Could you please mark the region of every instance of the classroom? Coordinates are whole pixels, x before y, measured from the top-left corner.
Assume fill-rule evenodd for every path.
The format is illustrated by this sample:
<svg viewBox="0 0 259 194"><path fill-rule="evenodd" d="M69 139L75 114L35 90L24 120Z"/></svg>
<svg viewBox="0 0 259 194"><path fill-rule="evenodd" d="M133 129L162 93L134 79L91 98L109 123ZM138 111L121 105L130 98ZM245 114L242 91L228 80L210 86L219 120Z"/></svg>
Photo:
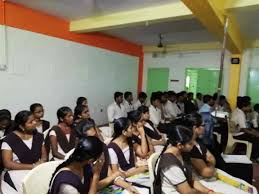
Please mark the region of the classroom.
<svg viewBox="0 0 259 194"><path fill-rule="evenodd" d="M0 0L0 86L1 90L0 105L0 194L163 194L257 194L259 187L259 28L256 21L259 16L259 0L32 0Z"/></svg>

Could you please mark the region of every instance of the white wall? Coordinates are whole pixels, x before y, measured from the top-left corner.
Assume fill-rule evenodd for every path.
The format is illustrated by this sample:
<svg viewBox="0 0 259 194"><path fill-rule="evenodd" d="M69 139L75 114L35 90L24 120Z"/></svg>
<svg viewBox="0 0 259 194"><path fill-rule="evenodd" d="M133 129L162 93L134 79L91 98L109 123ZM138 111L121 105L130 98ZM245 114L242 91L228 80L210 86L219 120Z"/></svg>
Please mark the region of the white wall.
<svg viewBox="0 0 259 194"><path fill-rule="evenodd" d="M259 48L254 48L256 49L246 49L243 56L243 59L241 67L240 82L239 94L240 96L247 95L247 83L249 71L250 68L259 68Z"/></svg>
<svg viewBox="0 0 259 194"><path fill-rule="evenodd" d="M178 53L168 53L163 57L153 58L151 53L146 53L144 60L144 75L143 90L146 90L147 84L147 78L148 68L153 68L168 67L170 70L169 76L169 80L173 79L175 80L179 80L179 82L169 82L169 90L173 90L179 92L185 89L185 72L186 68L205 68L220 69L220 50L213 50L211 51L190 52ZM228 89L229 68L230 66L230 56L228 52L225 57L224 80L223 90L223 94L227 95Z"/></svg>
<svg viewBox="0 0 259 194"><path fill-rule="evenodd" d="M29 105L35 102L39 102L43 104L46 110L45 119L50 120L53 125L57 122L56 116L56 112L58 108L65 105L74 109L76 98L80 96L87 96L89 103L92 116L99 124L107 123L106 112L107 105L113 101L113 93L117 90L125 91L129 90L135 93L137 90L138 66L138 58L85 45L39 34L14 28L8 27L7 32L8 44L7 42L8 72L0 71L0 87L1 91L0 108L7 108L11 110L14 116L19 110L28 109ZM3 37L3 26L0 26L0 37ZM0 61L3 61L4 55L2 51L0 54ZM0 38L0 45L3 43L3 38ZM4 47L0 47L1 52Z"/></svg>

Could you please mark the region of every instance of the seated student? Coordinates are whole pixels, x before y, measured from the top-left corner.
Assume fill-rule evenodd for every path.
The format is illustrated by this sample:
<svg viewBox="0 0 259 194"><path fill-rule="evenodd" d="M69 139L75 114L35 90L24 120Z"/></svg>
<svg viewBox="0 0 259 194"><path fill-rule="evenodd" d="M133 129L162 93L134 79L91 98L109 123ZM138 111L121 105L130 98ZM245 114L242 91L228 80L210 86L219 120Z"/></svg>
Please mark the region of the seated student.
<svg viewBox="0 0 259 194"><path fill-rule="evenodd" d="M88 106L88 101L86 97L78 97L76 103L77 106L80 105Z"/></svg>
<svg viewBox="0 0 259 194"><path fill-rule="evenodd" d="M0 133L1 131L0 138L1 138L7 135L15 130L15 124L13 120L11 119L11 115L10 111L6 109L2 109L1 111L0 109Z"/></svg>
<svg viewBox="0 0 259 194"><path fill-rule="evenodd" d="M107 114L109 123L113 123L115 119L117 119L121 117L127 117L127 113L124 105L123 104L123 93L119 92L115 92L114 95L114 102L108 106L107 110Z"/></svg>
<svg viewBox="0 0 259 194"><path fill-rule="evenodd" d="M133 107L134 105L134 110L137 110L140 106L145 105L146 107L146 103L147 95L145 92L140 92L138 95L138 100L134 103Z"/></svg>
<svg viewBox="0 0 259 194"><path fill-rule="evenodd" d="M221 168L219 169L226 171L230 170L231 166L224 162L224 161L220 154L214 156L207 148L202 142L201 138L204 134L204 127L202 124L202 120L200 114L192 114L187 117L182 121L188 128L193 130L194 146L190 153L191 162L196 174L198 175L201 180L205 179L205 181L210 183L216 187L220 190L224 189L228 190L228 193L236 193L234 194L243 193L247 193L244 188L239 188L238 190L231 185L231 181L227 182L226 180L233 180L237 179L228 174L224 172L224 176L228 178L225 180L220 178L221 171L217 173L217 168ZM247 171L249 169L246 169L246 173Z"/></svg>
<svg viewBox="0 0 259 194"><path fill-rule="evenodd" d="M168 94L168 102L169 100L172 104L172 108L170 108L172 112L171 113L175 118L179 117L182 113L177 104L177 94L173 91L169 91Z"/></svg>
<svg viewBox="0 0 259 194"><path fill-rule="evenodd" d="M199 113L211 113L213 111L213 107L215 103L215 101L214 101L212 96L210 95L204 95L203 99L203 103L204 103L202 107L199 109Z"/></svg>
<svg viewBox="0 0 259 194"><path fill-rule="evenodd" d="M185 105L184 104L187 99L187 92L183 91L177 94L177 105L179 109L180 109L182 114L185 114Z"/></svg>
<svg viewBox="0 0 259 194"><path fill-rule="evenodd" d="M172 121L176 119L177 115L177 113L175 112L173 103L169 100L169 96L167 92L164 92L164 93L161 99L162 106L161 107L164 118L167 121Z"/></svg>
<svg viewBox="0 0 259 194"><path fill-rule="evenodd" d="M124 93L124 106L126 110L127 113L134 110L134 107L132 103L133 101L133 96L132 92L127 91L127 92Z"/></svg>
<svg viewBox="0 0 259 194"><path fill-rule="evenodd" d="M120 118L115 120L114 125L114 132L113 139L109 145L108 144L108 149L110 158L110 162L112 171L114 173L120 170L124 171L126 178L148 171L148 165L140 166L136 166L135 160L137 156L143 158L147 158L148 148L144 130L142 126L137 130L140 132L141 140L141 144L133 143L132 136L133 135L132 131L132 125L127 118ZM141 188L145 186L137 184L137 182L135 182L129 185L129 184L122 187L130 193L140 193ZM144 193L149 193L148 189L144 189Z"/></svg>
<svg viewBox="0 0 259 194"><path fill-rule="evenodd" d="M259 104L255 104L254 106L254 110L251 115L252 115L251 121L253 128L258 129L259 119Z"/></svg>
<svg viewBox="0 0 259 194"><path fill-rule="evenodd" d="M77 124L81 122L81 121L86 119L90 119L90 113L88 107L89 106L81 105L77 105L74 110L74 123Z"/></svg>
<svg viewBox="0 0 259 194"><path fill-rule="evenodd" d="M157 93L153 93L151 97L151 104L149 108L150 118L150 119L154 125L156 128L162 120L161 109L160 110L161 106L161 98L159 94Z"/></svg>
<svg viewBox="0 0 259 194"><path fill-rule="evenodd" d="M74 112L74 119L73 128L77 128L76 127L80 122L85 120L90 121L92 121L95 125L95 121L91 118L90 113L88 107L88 106L83 105L79 105L75 107ZM101 132L99 128L95 126L96 131L98 134L98 135L103 142L103 135L102 137Z"/></svg>
<svg viewBox="0 0 259 194"><path fill-rule="evenodd" d="M112 184L114 184L121 187L126 184L126 185L128 184L124 182L125 175L122 171L118 171L114 173L112 173L110 166L110 160L108 151L108 147L104 144L104 162L100 173L100 177L98 185L98 190L101 190L99 193L102 193L102 190ZM98 136L98 134L96 130L95 124L93 120L83 120L77 125L76 130L77 132L81 138L84 137L93 136L97 137L101 140Z"/></svg>
<svg viewBox="0 0 259 194"><path fill-rule="evenodd" d="M196 96L195 104L198 111L199 109L200 111L200 109L203 105L203 95L201 93L197 93Z"/></svg>
<svg viewBox="0 0 259 194"><path fill-rule="evenodd" d="M52 153L53 157L52 160L63 160L65 156L66 152L67 153L76 146L77 140L76 134L75 130L72 129L73 119L73 114L72 110L68 107L62 107L58 109L57 114L58 121L58 125L53 126L50 131L49 135Z"/></svg>
<svg viewBox="0 0 259 194"><path fill-rule="evenodd" d="M142 117L142 113L140 111L136 110L128 113L128 118L130 121L132 125L132 129L133 134L132 139L133 139L133 143L137 142L140 146L141 144L141 135L139 131L139 129L144 129L144 121ZM146 159L154 153L154 148L151 142L151 138L145 134L146 139L148 148L148 151ZM145 130L144 131L145 133Z"/></svg>
<svg viewBox="0 0 259 194"><path fill-rule="evenodd" d="M153 123L149 120L150 118L149 112L149 108L145 106L142 106L138 108L138 112L139 110L142 114L142 121L144 126L144 130L146 135L151 138L151 142L154 147L156 152L161 150L161 147L165 147L164 146L166 142L166 141L163 135L159 131L156 127L154 127Z"/></svg>
<svg viewBox="0 0 259 194"><path fill-rule="evenodd" d="M36 122L35 122L33 114L29 111L20 111L15 117L16 130L5 137L3 141L1 149L2 153L3 165L7 171L4 175L4 181L6 183L17 191L17 193L22 193L22 181L26 174L32 169L41 163L46 162L47 158L46 152L43 143L43 135L39 133L35 130L36 126ZM6 190L3 187L2 190Z"/></svg>
<svg viewBox="0 0 259 194"><path fill-rule="evenodd" d="M236 127L235 128L233 132L232 130L233 137L236 139L248 141L252 143L253 145L252 151L252 155L251 157L257 161L259 161L259 132L258 132L254 129L247 127L246 120L246 113L250 112L251 106L250 102L245 99L247 98L239 98L237 105L237 108L232 112L230 121L234 123Z"/></svg>
<svg viewBox="0 0 259 194"><path fill-rule="evenodd" d="M224 95L221 95L219 98L219 111L221 111L231 113L231 108L229 103Z"/></svg>
<svg viewBox="0 0 259 194"><path fill-rule="evenodd" d="M99 180L100 172L101 168L103 164L101 157L103 150L103 143L96 137L85 137L80 140L74 151L70 157L65 161L57 167L51 179L48 194L97 194L97 185Z"/></svg>
<svg viewBox="0 0 259 194"><path fill-rule="evenodd" d="M185 102L184 101L185 114L190 114L194 112L196 112L196 108L194 103L193 102L193 95L195 95L191 92L190 91L187 95L187 98Z"/></svg>
<svg viewBox="0 0 259 194"><path fill-rule="evenodd" d="M50 125L50 122L45 120L42 120L42 119L44 116L44 110L42 105L38 103L35 103L30 106L30 111L33 113L36 123L37 121L36 128L40 134L41 133L42 133L48 129L49 129Z"/></svg>
<svg viewBox="0 0 259 194"><path fill-rule="evenodd" d="M158 164L156 170L156 176L154 184L154 193L169 194L201 194L199 193L208 194L217 194L214 191L205 187L197 180L192 175L192 170L190 166L186 162L184 159L184 153L192 151L193 145L193 135L192 131L185 127L176 125L178 126L171 125L171 129L168 132L168 141L167 145L164 149L160 156L160 160L158 160Z"/></svg>

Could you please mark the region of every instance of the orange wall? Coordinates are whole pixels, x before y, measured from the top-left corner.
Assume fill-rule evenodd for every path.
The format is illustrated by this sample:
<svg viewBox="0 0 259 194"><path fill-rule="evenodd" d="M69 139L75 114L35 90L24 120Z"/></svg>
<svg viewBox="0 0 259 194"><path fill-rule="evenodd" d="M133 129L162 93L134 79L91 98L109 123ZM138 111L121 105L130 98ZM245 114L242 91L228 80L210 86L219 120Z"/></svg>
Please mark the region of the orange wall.
<svg viewBox="0 0 259 194"><path fill-rule="evenodd" d="M69 31L69 21L64 20L53 16L48 15L42 12L31 9L18 4L13 3L0 0L0 24L5 24L9 26L30 31L68 40L84 44L101 48L121 53L139 57L138 87L138 91L141 91L142 87L143 75L143 55L142 46L132 43L128 41L117 38L107 35L99 33L89 33L79 34L73 33Z"/></svg>

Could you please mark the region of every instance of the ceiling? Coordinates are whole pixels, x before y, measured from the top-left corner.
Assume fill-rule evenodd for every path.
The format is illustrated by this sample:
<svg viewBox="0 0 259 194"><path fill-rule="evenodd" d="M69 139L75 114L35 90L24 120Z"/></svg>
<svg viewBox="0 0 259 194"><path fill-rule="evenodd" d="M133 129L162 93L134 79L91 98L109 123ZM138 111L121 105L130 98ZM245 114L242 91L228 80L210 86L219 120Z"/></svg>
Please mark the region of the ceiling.
<svg viewBox="0 0 259 194"><path fill-rule="evenodd" d="M141 45L157 45L159 41L158 35L161 33L164 37L163 40L164 44L195 43L217 41L212 34L207 31L200 23L197 19L193 18L185 19L180 20L168 21L160 23L152 23L148 25L135 26L131 27L126 27L103 31L102 32L110 35L122 38ZM21 4L34 9L42 11L48 14L69 20L76 20L92 16L102 15L129 10L131 10L176 2L180 2L180 0L7 0L12 2ZM244 10L240 9L233 12L237 19L242 35L247 39L259 39L259 26L256 19L259 18L259 10L250 11L252 10Z"/></svg>
<svg viewBox="0 0 259 194"><path fill-rule="evenodd" d="M49 14L70 20L81 19L90 16L102 15L117 12L128 10L133 10L138 8L142 8L152 6L170 3L171 2L177 2L181 0L7 0L12 2L21 4L34 9L40 10Z"/></svg>
<svg viewBox="0 0 259 194"><path fill-rule="evenodd" d="M143 45L157 45L159 41L159 34L161 33L163 37L163 42L166 46L168 44L185 43L189 43L202 42L215 41L215 38L206 30L204 28L197 20L193 18L194 19L189 19L173 21L161 23L152 24L147 26L139 26L132 28L133 27L103 31L105 33L118 37Z"/></svg>

